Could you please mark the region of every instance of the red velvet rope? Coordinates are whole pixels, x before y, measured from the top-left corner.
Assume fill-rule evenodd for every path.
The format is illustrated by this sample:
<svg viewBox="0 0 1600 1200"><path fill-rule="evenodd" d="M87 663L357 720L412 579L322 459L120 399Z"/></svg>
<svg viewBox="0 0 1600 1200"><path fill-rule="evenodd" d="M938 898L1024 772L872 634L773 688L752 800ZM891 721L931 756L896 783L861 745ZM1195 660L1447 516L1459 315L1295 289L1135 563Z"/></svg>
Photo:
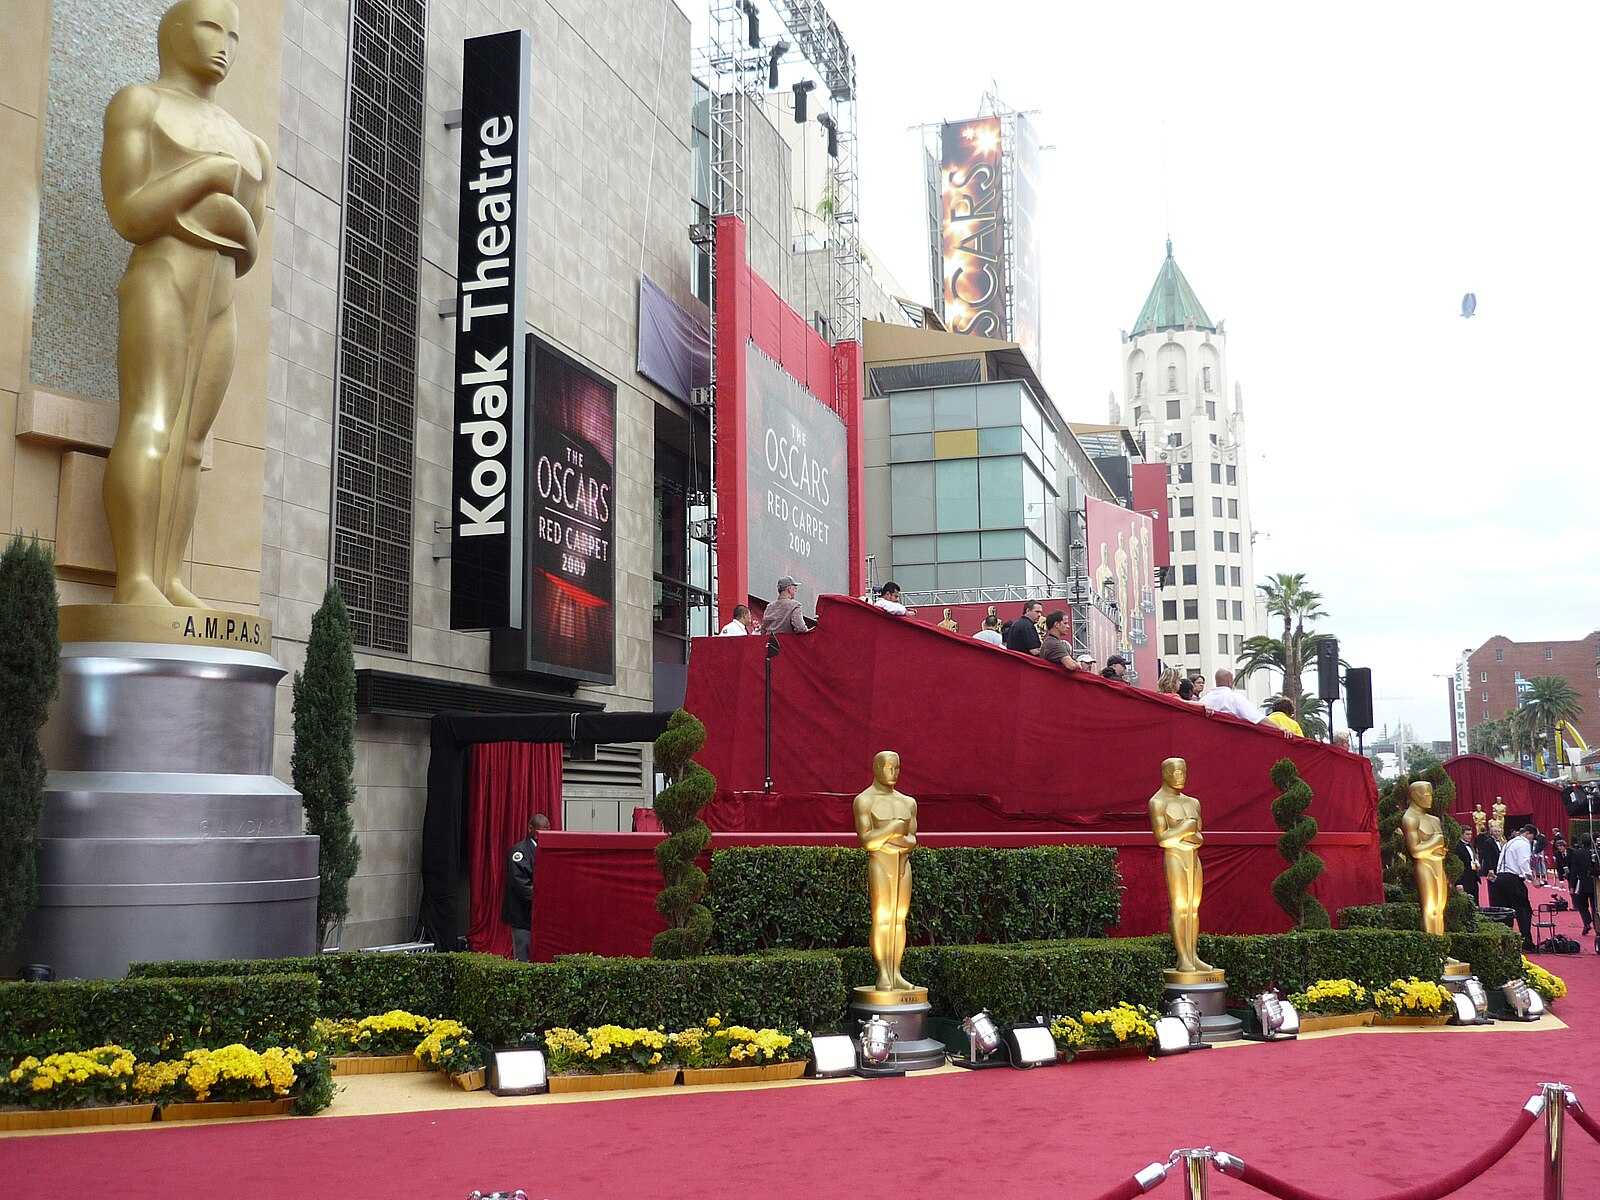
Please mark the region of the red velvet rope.
<svg viewBox="0 0 1600 1200"><path fill-rule="evenodd" d="M1597 1142L1600 1142L1600 1123L1578 1104L1574 1102L1567 1105L1566 1112L1575 1122Z"/></svg>
<svg viewBox="0 0 1600 1200"><path fill-rule="evenodd" d="M1416 1185L1378 1197L1373 1200L1437 1200L1454 1192L1484 1173L1510 1151L1537 1119L1533 1113L1524 1108L1504 1135L1472 1160L1432 1183ZM1328 1196L1299 1187L1246 1162L1239 1174L1241 1181L1281 1200L1350 1200L1347 1196Z"/></svg>
<svg viewBox="0 0 1600 1200"><path fill-rule="evenodd" d="M1137 1178L1129 1177L1111 1189L1093 1200L1133 1200L1143 1194L1143 1190Z"/></svg>

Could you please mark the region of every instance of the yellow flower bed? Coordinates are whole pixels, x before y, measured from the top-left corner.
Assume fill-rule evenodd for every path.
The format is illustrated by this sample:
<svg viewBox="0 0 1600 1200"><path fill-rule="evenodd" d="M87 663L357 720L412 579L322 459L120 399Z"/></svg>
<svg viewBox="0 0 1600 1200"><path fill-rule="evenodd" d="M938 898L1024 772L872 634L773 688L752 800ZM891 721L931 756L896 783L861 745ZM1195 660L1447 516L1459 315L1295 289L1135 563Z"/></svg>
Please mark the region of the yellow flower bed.
<svg viewBox="0 0 1600 1200"><path fill-rule="evenodd" d="M675 1033L670 1038L682 1065L696 1069L726 1066L747 1066L790 1061L810 1054L810 1035L803 1027L787 1032L773 1028L754 1029L740 1025L724 1025L720 1014L714 1014L701 1025Z"/></svg>
<svg viewBox="0 0 1600 1200"><path fill-rule="evenodd" d="M584 1035L563 1027L546 1030L544 1037L550 1072L558 1074L581 1072L596 1073L654 1069L664 1064L664 1052L670 1043L668 1035L661 1029L627 1028L613 1025L589 1028Z"/></svg>
<svg viewBox="0 0 1600 1200"><path fill-rule="evenodd" d="M1148 1047L1156 1041L1155 1022L1158 1015L1146 1006L1123 1002L1111 1008L1081 1012L1077 1017L1059 1016L1051 1020L1050 1029L1059 1049L1068 1050L1124 1047Z"/></svg>
<svg viewBox="0 0 1600 1200"><path fill-rule="evenodd" d="M432 1029L433 1021L426 1017L397 1009L378 1015L365 1017L358 1021L351 1039L352 1049L358 1053L383 1054L412 1054L418 1044Z"/></svg>
<svg viewBox="0 0 1600 1200"><path fill-rule="evenodd" d="M40 1058L30 1055L17 1062L5 1075L5 1086L0 1097L31 1107L72 1107L125 1100L135 1072L135 1061L132 1053L114 1044L107 1044L89 1050L57 1053Z"/></svg>
<svg viewBox="0 0 1600 1200"><path fill-rule="evenodd" d="M1412 977L1404 980L1397 980L1373 993L1374 1006L1386 1016L1414 1015L1435 1015L1453 1011L1451 995L1441 984Z"/></svg>
<svg viewBox="0 0 1600 1200"><path fill-rule="evenodd" d="M461 1074L486 1066L487 1054L485 1048L475 1041L470 1030L458 1021L447 1019L434 1020L428 1034L416 1047L412 1054L425 1066L451 1074Z"/></svg>
<svg viewBox="0 0 1600 1200"><path fill-rule="evenodd" d="M1562 978L1523 957L1522 964L1524 975L1530 987L1535 991L1548 1003L1564 998L1567 994L1567 986Z"/></svg>
<svg viewBox="0 0 1600 1200"><path fill-rule="evenodd" d="M134 1092L142 1098L164 1100L178 1098L204 1102L215 1094L226 1099L250 1099L288 1096L296 1083L296 1067L317 1057L316 1050L302 1051L292 1047L274 1047L258 1052L236 1043L216 1050L199 1049L187 1052L181 1059L140 1064L134 1074Z"/></svg>
<svg viewBox="0 0 1600 1200"><path fill-rule="evenodd" d="M1361 1012L1375 1007L1372 997L1366 988L1349 979L1329 979L1316 981L1302 992L1291 995L1288 1000L1300 1014L1307 1015L1334 1015Z"/></svg>

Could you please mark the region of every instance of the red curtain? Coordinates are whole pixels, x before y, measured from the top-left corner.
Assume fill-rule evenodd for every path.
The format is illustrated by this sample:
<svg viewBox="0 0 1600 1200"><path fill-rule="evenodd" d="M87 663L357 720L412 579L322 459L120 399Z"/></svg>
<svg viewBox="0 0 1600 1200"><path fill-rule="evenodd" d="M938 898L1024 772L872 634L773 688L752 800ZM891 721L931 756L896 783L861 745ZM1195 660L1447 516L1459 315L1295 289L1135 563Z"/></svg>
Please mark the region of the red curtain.
<svg viewBox="0 0 1600 1200"><path fill-rule="evenodd" d="M1457 788L1453 816L1467 828L1471 829L1471 813L1476 804L1491 818L1495 801L1499 799L1507 805L1507 834L1513 833L1520 824L1530 820L1547 836L1552 830L1564 832L1569 827L1560 786L1484 756L1468 754L1453 757L1445 761L1444 768Z"/></svg>
<svg viewBox="0 0 1600 1200"><path fill-rule="evenodd" d="M476 744L471 748L466 829L470 896L468 939L471 950L511 956L511 931L501 918L506 860L513 846L525 837L529 819L540 812L549 818L553 829L561 829L561 747L552 743L497 742Z"/></svg>

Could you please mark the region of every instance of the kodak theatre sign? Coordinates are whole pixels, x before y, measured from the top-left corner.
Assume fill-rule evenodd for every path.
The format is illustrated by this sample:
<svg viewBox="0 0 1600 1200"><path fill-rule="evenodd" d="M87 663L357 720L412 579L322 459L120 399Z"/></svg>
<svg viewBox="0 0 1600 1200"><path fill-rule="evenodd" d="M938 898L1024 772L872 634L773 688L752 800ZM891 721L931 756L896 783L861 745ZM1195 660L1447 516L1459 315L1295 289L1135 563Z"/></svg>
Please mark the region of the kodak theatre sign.
<svg viewBox="0 0 1600 1200"><path fill-rule="evenodd" d="M454 396L450 628L468 630L520 627L522 621L525 405L524 303L527 247L525 203L532 45L527 31L515 30L469 39L464 43Z"/></svg>

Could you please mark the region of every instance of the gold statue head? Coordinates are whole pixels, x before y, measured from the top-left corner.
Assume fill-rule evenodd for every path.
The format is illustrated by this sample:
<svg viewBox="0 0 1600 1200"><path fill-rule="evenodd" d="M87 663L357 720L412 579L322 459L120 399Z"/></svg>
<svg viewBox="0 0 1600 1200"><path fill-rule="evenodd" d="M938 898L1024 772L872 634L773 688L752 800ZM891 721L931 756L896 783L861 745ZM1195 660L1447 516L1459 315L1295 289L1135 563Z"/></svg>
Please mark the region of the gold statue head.
<svg viewBox="0 0 1600 1200"><path fill-rule="evenodd" d="M237 53L240 21L238 9L233 0L180 0L163 15L158 28L158 58L162 77L182 76L202 87L213 88L226 78Z"/></svg>
<svg viewBox="0 0 1600 1200"><path fill-rule="evenodd" d="M885 750L878 753L874 758L873 769L875 782L891 790L896 787L901 773L901 760L897 752Z"/></svg>
<svg viewBox="0 0 1600 1200"><path fill-rule="evenodd" d="M1187 771L1186 760L1180 757L1174 757L1164 760L1162 766L1162 776L1164 784L1176 791L1182 791L1187 781Z"/></svg>
<svg viewBox="0 0 1600 1200"><path fill-rule="evenodd" d="M1425 811L1431 810L1434 802L1433 787L1431 783L1426 781L1418 781L1410 784L1408 790L1409 801L1411 805Z"/></svg>

